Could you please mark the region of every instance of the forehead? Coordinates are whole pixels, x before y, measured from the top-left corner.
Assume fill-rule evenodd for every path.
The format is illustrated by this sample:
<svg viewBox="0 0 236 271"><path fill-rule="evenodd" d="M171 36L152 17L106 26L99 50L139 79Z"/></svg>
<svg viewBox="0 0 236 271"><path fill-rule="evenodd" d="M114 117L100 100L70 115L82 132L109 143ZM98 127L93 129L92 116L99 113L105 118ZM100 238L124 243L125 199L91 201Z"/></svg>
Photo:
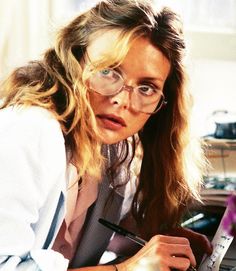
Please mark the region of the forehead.
<svg viewBox="0 0 236 271"><path fill-rule="evenodd" d="M113 55L114 54L114 50L120 37L121 31L117 30L110 30L106 31L100 31L95 34L94 35L91 39L87 48L87 52L91 61L97 61L101 59L101 58L105 58Z"/></svg>
<svg viewBox="0 0 236 271"><path fill-rule="evenodd" d="M135 40L132 44L124 60L121 64L121 66L126 74L127 72L132 78L132 76L157 79L161 81L165 81L170 71L170 66L171 66L169 61L161 51L154 45L151 42L148 38L142 37Z"/></svg>
<svg viewBox="0 0 236 271"><path fill-rule="evenodd" d="M148 77L159 78L162 82L166 79L169 73L170 69L170 63L160 50L154 45L151 42L147 37L138 37L130 43L130 39L122 39L121 31L117 30L109 30L107 31L100 31L93 36L87 48L87 51L90 61L97 64L96 61L106 63L103 65L110 65L119 63L119 64L124 70L124 72L128 72L131 76L138 77Z"/></svg>

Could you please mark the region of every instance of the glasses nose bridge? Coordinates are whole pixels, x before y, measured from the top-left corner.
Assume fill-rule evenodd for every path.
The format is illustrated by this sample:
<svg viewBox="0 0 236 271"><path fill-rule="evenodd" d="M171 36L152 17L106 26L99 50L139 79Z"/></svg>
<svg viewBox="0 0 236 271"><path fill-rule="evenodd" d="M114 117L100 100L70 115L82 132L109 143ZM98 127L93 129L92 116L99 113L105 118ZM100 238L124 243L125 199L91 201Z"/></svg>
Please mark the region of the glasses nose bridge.
<svg viewBox="0 0 236 271"><path fill-rule="evenodd" d="M131 93L134 89L135 88L124 83L123 86L120 91L126 90L127 91L130 93L130 91Z"/></svg>
<svg viewBox="0 0 236 271"><path fill-rule="evenodd" d="M122 92L124 90L128 91L130 94L134 91L135 87L132 86L133 81L132 79L124 78L121 74L120 77L123 82L122 82L123 84L119 91L120 92Z"/></svg>
<svg viewBox="0 0 236 271"><path fill-rule="evenodd" d="M116 99L119 99L115 102L122 104L125 104L126 106L131 105L131 99L132 93L134 88L133 87L128 85L123 82L123 84L119 91L114 95L116 96L112 96ZM125 95L125 90L127 91Z"/></svg>

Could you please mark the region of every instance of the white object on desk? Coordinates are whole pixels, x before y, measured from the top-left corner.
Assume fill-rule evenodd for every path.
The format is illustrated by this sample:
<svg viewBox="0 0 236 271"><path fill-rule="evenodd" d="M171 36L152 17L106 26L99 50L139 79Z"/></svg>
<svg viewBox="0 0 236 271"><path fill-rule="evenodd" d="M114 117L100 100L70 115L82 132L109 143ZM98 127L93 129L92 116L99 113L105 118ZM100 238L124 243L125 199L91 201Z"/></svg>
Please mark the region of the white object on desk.
<svg viewBox="0 0 236 271"><path fill-rule="evenodd" d="M212 255L208 256L205 255L198 269L198 271L219 271L220 265L222 260L228 249L230 245L233 240L233 237L227 234L225 230L224 230L222 226L222 222L228 211L228 207L227 207L223 216L221 220L220 224L212 241L213 250Z"/></svg>

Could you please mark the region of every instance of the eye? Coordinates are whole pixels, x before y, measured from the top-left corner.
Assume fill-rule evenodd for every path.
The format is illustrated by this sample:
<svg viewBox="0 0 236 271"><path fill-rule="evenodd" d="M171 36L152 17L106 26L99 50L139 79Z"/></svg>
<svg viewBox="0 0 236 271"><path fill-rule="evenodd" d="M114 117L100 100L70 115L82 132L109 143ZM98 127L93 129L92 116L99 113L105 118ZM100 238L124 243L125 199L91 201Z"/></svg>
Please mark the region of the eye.
<svg viewBox="0 0 236 271"><path fill-rule="evenodd" d="M99 76L100 77L104 80L108 80L114 82L115 82L121 79L121 77L119 73L112 69L106 68L98 72Z"/></svg>
<svg viewBox="0 0 236 271"><path fill-rule="evenodd" d="M149 96L156 95L160 92L159 91L156 87L148 85L141 85L137 87L139 88L138 89L139 93L145 96Z"/></svg>
<svg viewBox="0 0 236 271"><path fill-rule="evenodd" d="M104 69L100 71L100 74L106 76L110 74L111 72L112 74L112 70L110 69Z"/></svg>

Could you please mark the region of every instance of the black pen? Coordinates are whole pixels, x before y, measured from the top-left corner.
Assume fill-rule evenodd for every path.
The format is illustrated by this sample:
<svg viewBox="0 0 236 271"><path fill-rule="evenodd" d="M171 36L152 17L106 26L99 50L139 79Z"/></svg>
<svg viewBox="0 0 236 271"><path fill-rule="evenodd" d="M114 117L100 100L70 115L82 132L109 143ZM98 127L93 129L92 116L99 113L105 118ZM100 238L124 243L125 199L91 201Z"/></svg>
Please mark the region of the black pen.
<svg viewBox="0 0 236 271"><path fill-rule="evenodd" d="M117 233L125 237L142 246L143 246L148 242L137 236L133 233L119 226L108 221L104 219L101 218L97 221L103 225Z"/></svg>

